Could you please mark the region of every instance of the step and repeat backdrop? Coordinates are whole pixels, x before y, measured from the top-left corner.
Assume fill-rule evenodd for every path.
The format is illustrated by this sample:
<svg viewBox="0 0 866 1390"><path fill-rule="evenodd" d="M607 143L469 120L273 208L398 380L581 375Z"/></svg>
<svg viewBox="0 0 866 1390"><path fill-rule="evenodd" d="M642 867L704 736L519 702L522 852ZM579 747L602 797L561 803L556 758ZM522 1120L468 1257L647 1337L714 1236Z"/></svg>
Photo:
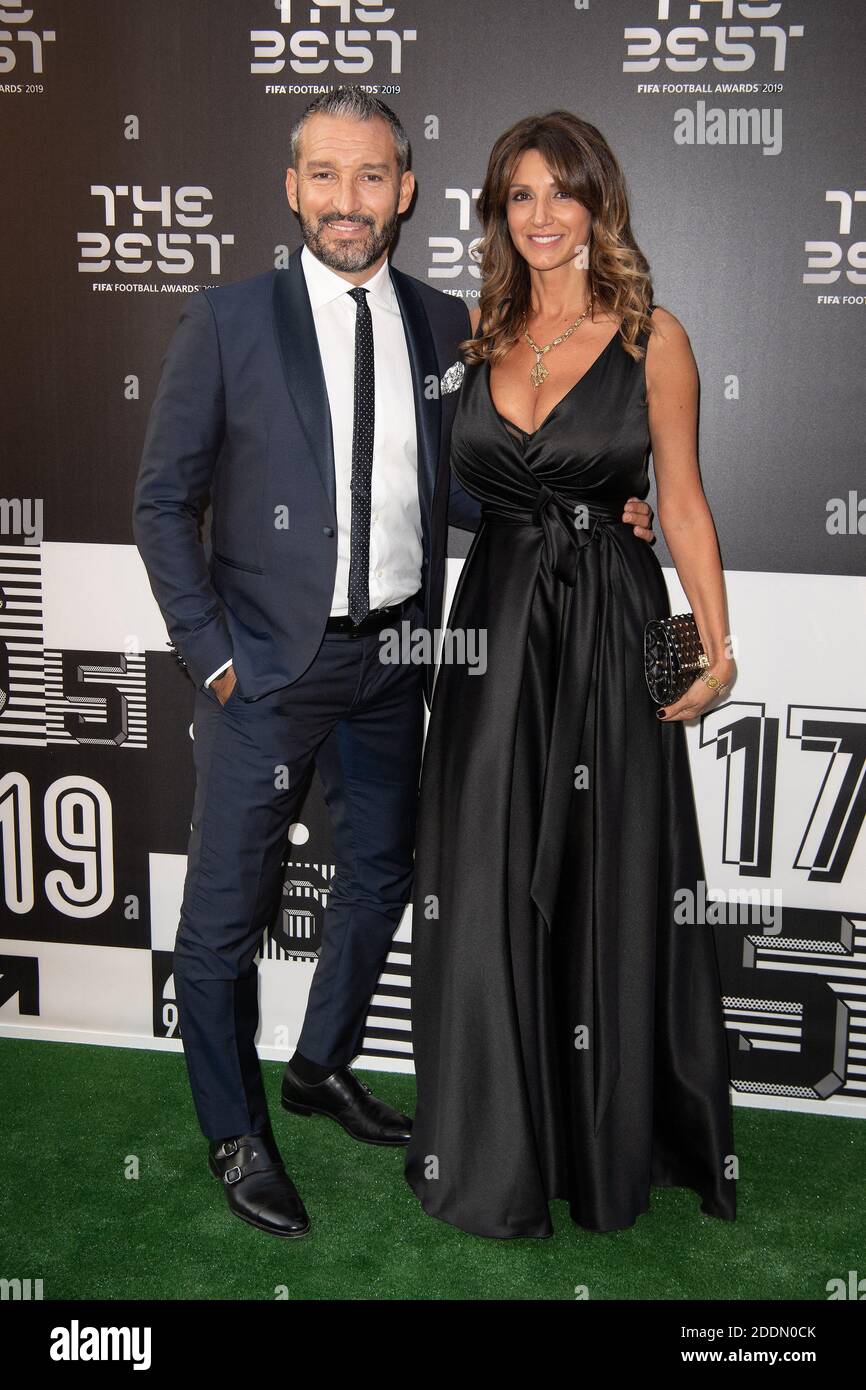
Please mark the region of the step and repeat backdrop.
<svg viewBox="0 0 866 1390"><path fill-rule="evenodd" d="M864 323L866 319L866 164L864 160L866 9L861 0L583 0L0 0L0 117L5 138L0 249L4 273L0 530L0 828L3 852L0 1035L179 1050L172 967L193 791L190 726L194 689L174 659L131 534L131 499L151 398L184 295L282 266L299 237L283 193L291 124L316 92L345 82L364 84L397 110L411 138L419 194L394 251L395 264L443 292L473 300L479 292L475 203L493 139L519 116L565 106L598 125L613 147L628 179L634 232L652 267L656 296L688 329L701 375L700 460L723 551L739 677L727 700L687 732L709 883L693 914L714 927L720 958L736 1102L866 1116L866 668ZM326 810L315 783L291 841L282 905L260 948L262 1057L289 1056L299 1031L333 873ZM406 914L371 1008L361 1065L411 1071L411 924ZM471 536L451 530L448 586L451 595ZM660 539L675 613L689 608Z"/></svg>

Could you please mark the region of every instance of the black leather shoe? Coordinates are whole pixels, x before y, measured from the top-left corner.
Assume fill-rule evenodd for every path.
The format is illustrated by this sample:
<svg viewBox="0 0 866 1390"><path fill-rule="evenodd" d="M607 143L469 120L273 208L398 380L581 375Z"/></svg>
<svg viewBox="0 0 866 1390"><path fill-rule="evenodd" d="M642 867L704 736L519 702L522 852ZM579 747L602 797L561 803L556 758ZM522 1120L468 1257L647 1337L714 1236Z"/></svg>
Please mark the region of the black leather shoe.
<svg viewBox="0 0 866 1390"><path fill-rule="evenodd" d="M391 1146L407 1145L411 1136L411 1119L373 1096L369 1088L357 1078L348 1066L340 1067L329 1077L315 1085L304 1082L287 1063L283 1077L281 1094L283 1108L298 1115L320 1114L335 1119L351 1137L366 1143Z"/></svg>
<svg viewBox="0 0 866 1390"><path fill-rule="evenodd" d="M299 1194L286 1172L271 1131L210 1141L208 1162L212 1172L223 1184L230 1209L241 1219L263 1231L280 1237L301 1237L310 1230L310 1221Z"/></svg>

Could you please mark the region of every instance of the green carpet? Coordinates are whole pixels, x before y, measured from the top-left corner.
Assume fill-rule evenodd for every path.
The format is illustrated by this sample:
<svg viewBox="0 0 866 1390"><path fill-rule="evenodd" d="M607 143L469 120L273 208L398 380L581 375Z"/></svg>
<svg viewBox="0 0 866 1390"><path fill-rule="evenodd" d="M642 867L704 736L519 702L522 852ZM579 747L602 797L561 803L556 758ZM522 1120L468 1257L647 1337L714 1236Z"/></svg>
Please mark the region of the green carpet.
<svg viewBox="0 0 866 1390"><path fill-rule="evenodd" d="M425 1215L402 1177L404 1152L357 1144L330 1119L292 1117L279 1107L280 1063L263 1063L274 1129L287 1166L312 1218L311 1234L294 1242L270 1237L235 1219L206 1163L206 1146L195 1117L181 1054L0 1039L0 1081L5 1129L0 1162L0 1277L42 1279L44 1299L276 1299L367 1299L574 1300L576 1287L586 1285L590 1299L825 1300L827 1280L866 1270L862 1235L866 1225L866 1123L841 1118L740 1109L734 1111L736 1149L739 1156L738 1219L733 1224L700 1214L697 1195L682 1189L653 1190L651 1209L628 1231L597 1235L574 1226L563 1201L551 1204L556 1235L550 1239L498 1241L470 1236ZM376 1094L411 1113L414 1107L413 1077L362 1073ZM130 1180L124 1172L137 1159L139 1176Z"/></svg>

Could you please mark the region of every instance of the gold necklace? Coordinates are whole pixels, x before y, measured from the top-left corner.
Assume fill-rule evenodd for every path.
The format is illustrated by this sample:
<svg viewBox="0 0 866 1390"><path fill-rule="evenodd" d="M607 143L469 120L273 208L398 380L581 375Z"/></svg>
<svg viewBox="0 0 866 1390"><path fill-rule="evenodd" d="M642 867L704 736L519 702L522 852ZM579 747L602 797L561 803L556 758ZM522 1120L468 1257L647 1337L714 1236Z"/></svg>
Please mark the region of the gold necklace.
<svg viewBox="0 0 866 1390"><path fill-rule="evenodd" d="M591 311L593 302L590 296L588 307L580 317L566 330L543 347L539 347L528 332L528 328L524 327L524 335L529 344L536 355L536 361L530 373L530 379L533 386L537 389L550 374L542 360L543 355L550 351L554 347L569 338Z"/></svg>

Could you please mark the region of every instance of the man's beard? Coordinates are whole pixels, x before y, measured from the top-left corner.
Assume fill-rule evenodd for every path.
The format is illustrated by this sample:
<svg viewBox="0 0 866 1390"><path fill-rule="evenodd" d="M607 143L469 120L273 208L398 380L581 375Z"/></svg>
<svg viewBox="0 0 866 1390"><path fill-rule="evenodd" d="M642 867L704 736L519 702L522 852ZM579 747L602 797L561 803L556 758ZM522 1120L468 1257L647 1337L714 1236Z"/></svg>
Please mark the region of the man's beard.
<svg viewBox="0 0 866 1390"><path fill-rule="evenodd" d="M399 218L396 209L378 231L372 218L359 215L344 217L334 214L321 217L314 222L309 220L299 211L299 220L305 243L310 251L324 264L335 271L352 272L363 271L373 264L390 246L396 234ZM358 240L326 242L321 231L329 222L355 222L370 229L366 239L362 235Z"/></svg>

